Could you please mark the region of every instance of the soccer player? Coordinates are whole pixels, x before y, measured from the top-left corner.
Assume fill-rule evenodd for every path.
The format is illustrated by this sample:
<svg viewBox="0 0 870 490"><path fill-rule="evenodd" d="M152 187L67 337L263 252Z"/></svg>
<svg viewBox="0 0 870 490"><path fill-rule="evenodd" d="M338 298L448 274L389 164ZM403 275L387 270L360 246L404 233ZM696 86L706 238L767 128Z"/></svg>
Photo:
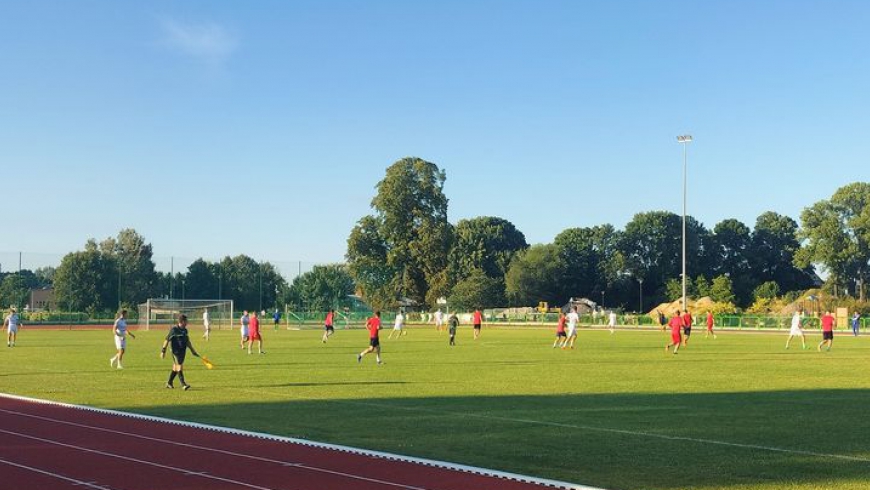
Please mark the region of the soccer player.
<svg viewBox="0 0 870 490"><path fill-rule="evenodd" d="M666 353L670 352L670 347L674 346L673 354L677 354L681 343L681 330L684 326L683 321L683 316L680 315L680 310L676 310L673 317L669 321L668 325L671 329L671 342L665 346L665 351Z"/></svg>
<svg viewBox="0 0 870 490"><path fill-rule="evenodd" d="M439 307L434 314L434 320L436 328L436 331L441 332L443 328L443 315Z"/></svg>
<svg viewBox="0 0 870 490"><path fill-rule="evenodd" d="M565 343L567 340L567 335L565 330L566 316L564 313L560 313L556 329L556 338L551 348L556 348L558 344L558 346L564 347Z"/></svg>
<svg viewBox="0 0 870 490"><path fill-rule="evenodd" d="M474 340L478 339L480 335L482 324L482 313L478 307L473 314L473 324Z"/></svg>
<svg viewBox="0 0 870 490"><path fill-rule="evenodd" d="M248 334L248 341L247 345L248 349L248 354L252 354L251 348L255 340L257 342L258 352L260 354L265 354L263 347L263 339L259 329L259 320L256 312L252 312L249 319Z"/></svg>
<svg viewBox="0 0 870 490"><path fill-rule="evenodd" d="M449 344L451 346L455 346L455 338L457 329L459 322L458 318L455 312L449 317L448 322Z"/></svg>
<svg viewBox="0 0 870 490"><path fill-rule="evenodd" d="M114 323L113 330L116 349L117 351L115 356L110 359L110 367L114 367L117 362L117 369L123 369L122 362L126 346L126 337L129 333L130 338L135 338L135 336L132 332L128 332L126 319L127 309L122 309L119 314Z"/></svg>
<svg viewBox="0 0 870 490"><path fill-rule="evenodd" d="M820 351L823 345L827 344L826 351L830 351L833 340L833 331L836 321L830 311L826 311L821 320L823 339L818 345L817 350Z"/></svg>
<svg viewBox="0 0 870 490"><path fill-rule="evenodd" d="M716 339L716 335L713 330L714 326L714 317L711 311L708 309L706 319L706 325L707 329L705 335L705 339L711 334L715 340Z"/></svg>
<svg viewBox="0 0 870 490"><path fill-rule="evenodd" d="M395 318L394 326L388 338L388 339L392 339L393 334L396 333L398 338L402 338L401 337L405 332L403 331L404 323L405 318L403 312L399 310Z"/></svg>
<svg viewBox="0 0 870 490"><path fill-rule="evenodd" d="M161 359L165 358L165 354L168 346L170 347L173 359L173 364L171 373L165 387L169 389L174 388L174 378L178 377L185 391L190 389L190 385L185 382L183 367L187 349L195 356L199 356L189 339L187 327L187 317L183 314L178 314L177 324L171 328L163 343L160 355Z"/></svg>
<svg viewBox="0 0 870 490"><path fill-rule="evenodd" d="M687 309L682 316L683 328L683 335L682 343L683 347L686 347L691 333L693 322L693 317Z"/></svg>
<svg viewBox="0 0 870 490"><path fill-rule="evenodd" d="M4 326L7 330L7 347L14 347L17 338L17 334L21 324L16 307L10 307L10 313L4 318Z"/></svg>
<svg viewBox="0 0 870 490"><path fill-rule="evenodd" d="M802 326L804 321L803 316L803 310L798 310L794 312L791 322L789 336L787 340L785 348L788 349L792 338L796 336L800 336L803 350L807 348L805 335Z"/></svg>
<svg viewBox="0 0 870 490"><path fill-rule="evenodd" d="M241 336L240 343L241 349L245 350L248 339L248 330L250 318L247 310L245 310L240 320L240 332Z"/></svg>
<svg viewBox="0 0 870 490"><path fill-rule="evenodd" d="M381 355L380 357L381 351L379 340L379 331L381 328L380 311L376 311L374 316L369 318L367 321L367 330L369 331L370 343L369 347L365 350L358 354L357 358L358 364L365 355L374 351L376 354L377 364L382 364Z"/></svg>
<svg viewBox="0 0 870 490"><path fill-rule="evenodd" d="M210 334L210 318L209 313L207 308L203 310L202 320L203 318L204 333L203 337L209 342Z"/></svg>
<svg viewBox="0 0 870 490"><path fill-rule="evenodd" d="M328 339L334 332L334 309L330 309L327 314L324 323L324 333L322 337L322 342L326 343Z"/></svg>
<svg viewBox="0 0 870 490"><path fill-rule="evenodd" d="M280 323L281 315L280 311L276 308L273 314L274 329L277 331L279 327Z"/></svg>
<svg viewBox="0 0 870 490"><path fill-rule="evenodd" d="M576 307L572 307L566 318L568 325L567 339L562 342L562 349L568 348L573 349L577 336L577 326L579 322L579 315L577 314Z"/></svg>
<svg viewBox="0 0 870 490"><path fill-rule="evenodd" d="M859 335L860 321L860 313L856 311L856 313L855 311L851 320L851 325L854 337Z"/></svg>
<svg viewBox="0 0 870 490"><path fill-rule="evenodd" d="M617 320L617 315L612 309L609 313L609 315L608 324L611 335L612 334L614 333Z"/></svg>

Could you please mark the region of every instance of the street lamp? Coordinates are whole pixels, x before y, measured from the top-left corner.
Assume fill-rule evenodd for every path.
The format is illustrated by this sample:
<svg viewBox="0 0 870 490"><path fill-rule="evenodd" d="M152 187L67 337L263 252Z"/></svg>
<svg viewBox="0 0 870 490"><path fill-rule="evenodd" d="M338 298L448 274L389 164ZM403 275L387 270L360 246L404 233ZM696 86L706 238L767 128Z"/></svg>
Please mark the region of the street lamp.
<svg viewBox="0 0 870 490"><path fill-rule="evenodd" d="M643 314L643 289L642 287L644 280L643 278L638 278L639 284L639 313Z"/></svg>
<svg viewBox="0 0 870 490"><path fill-rule="evenodd" d="M682 228L682 308L684 312L687 308L687 301L686 294L687 288L686 253L686 230L687 176L687 144L693 141L692 135L683 135L677 136L678 143L682 144L684 149L683 182L683 205Z"/></svg>

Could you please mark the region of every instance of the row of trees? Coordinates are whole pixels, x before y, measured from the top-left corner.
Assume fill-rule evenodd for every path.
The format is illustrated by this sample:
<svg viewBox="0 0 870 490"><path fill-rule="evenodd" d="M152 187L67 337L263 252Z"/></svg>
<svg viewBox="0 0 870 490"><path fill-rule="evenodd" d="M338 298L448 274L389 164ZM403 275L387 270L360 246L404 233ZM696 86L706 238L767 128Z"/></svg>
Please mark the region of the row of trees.
<svg viewBox="0 0 870 490"><path fill-rule="evenodd" d="M561 305L571 297L587 297L613 306L644 307L681 296L682 218L672 212L656 211L639 213L620 231L610 225L570 228L558 234L553 243L528 246L522 233L501 217L482 217L460 221L454 226L447 221L448 200L442 191L447 174L432 163L408 157L389 166L371 204L373 213L362 218L349 234L347 256L349 271L365 298L375 307L390 308L405 302L432 307L442 295L461 308L478 306L533 305L543 301ZM710 295L717 300L745 307L762 297L806 289L818 281L814 268L828 273L828 287L862 297L870 259L870 184L856 182L837 191L832 199L820 202L802 212L802 228L792 218L769 211L759 216L752 229L736 219L725 219L709 230L691 216L687 218L687 263L690 295Z"/></svg>

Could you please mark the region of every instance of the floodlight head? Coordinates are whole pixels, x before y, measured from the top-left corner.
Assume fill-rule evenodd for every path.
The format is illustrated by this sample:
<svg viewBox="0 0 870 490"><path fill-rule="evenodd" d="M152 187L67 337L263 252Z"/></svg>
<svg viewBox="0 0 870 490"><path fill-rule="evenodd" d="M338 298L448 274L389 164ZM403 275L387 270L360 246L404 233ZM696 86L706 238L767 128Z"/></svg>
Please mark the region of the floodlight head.
<svg viewBox="0 0 870 490"><path fill-rule="evenodd" d="M677 136L677 141L680 143L687 143L693 141L693 137L690 135L679 135L681 136Z"/></svg>

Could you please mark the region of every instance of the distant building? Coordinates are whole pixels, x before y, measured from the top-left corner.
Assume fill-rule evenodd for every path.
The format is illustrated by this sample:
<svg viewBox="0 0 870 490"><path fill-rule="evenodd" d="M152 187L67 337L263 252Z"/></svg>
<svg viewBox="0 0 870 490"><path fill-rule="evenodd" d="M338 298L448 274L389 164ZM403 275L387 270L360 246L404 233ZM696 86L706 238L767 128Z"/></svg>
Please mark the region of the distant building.
<svg viewBox="0 0 870 490"><path fill-rule="evenodd" d="M48 288L34 289L30 290L30 301L29 305L31 311L56 310L56 302L53 288L47 287Z"/></svg>

